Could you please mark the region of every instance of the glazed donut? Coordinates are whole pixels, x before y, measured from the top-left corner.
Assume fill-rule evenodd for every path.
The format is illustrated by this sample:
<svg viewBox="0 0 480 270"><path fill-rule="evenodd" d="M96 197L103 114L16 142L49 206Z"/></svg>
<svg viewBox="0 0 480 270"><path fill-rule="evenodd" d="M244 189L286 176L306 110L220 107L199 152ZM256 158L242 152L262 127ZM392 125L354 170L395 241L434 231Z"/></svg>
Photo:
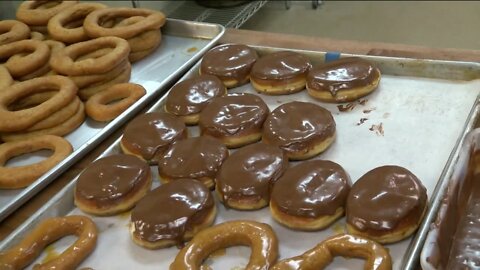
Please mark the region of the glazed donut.
<svg viewBox="0 0 480 270"><path fill-rule="evenodd" d="M0 45L4 45L13 42L21 40L28 39L30 35L30 31L29 27L25 24L19 21L13 20L3 20L1 21L0 22Z"/></svg>
<svg viewBox="0 0 480 270"><path fill-rule="evenodd" d="M32 126L25 130L28 132L51 128L59 125L65 122L69 119L76 113L77 113L81 104L81 100L77 97L75 97L74 100L63 108L44 119L38 122Z"/></svg>
<svg viewBox="0 0 480 270"><path fill-rule="evenodd" d="M404 239L413 234L418 227L427 209L427 196L426 189L415 175L406 169L398 166L382 166L374 169L368 172L357 180L352 187L348 196L346 209L347 215L347 232L366 237L383 244L396 242Z"/></svg>
<svg viewBox="0 0 480 270"><path fill-rule="evenodd" d="M57 257L45 263L33 265L33 269L37 270L58 269L74 269L94 250L97 240L97 229L95 223L89 218L85 216L68 216L62 217L47 218L40 223L16 245L10 249L0 253L0 269L25 269L35 258L39 256L45 247L59 239L69 235L76 235L78 238L72 245Z"/></svg>
<svg viewBox="0 0 480 270"><path fill-rule="evenodd" d="M67 8L77 4L77 1L61 1L58 3L60 1L25 1L20 4L17 10L16 15L17 20L21 21L28 25L37 26L46 26L49 20L58 13L63 10Z"/></svg>
<svg viewBox="0 0 480 270"><path fill-rule="evenodd" d="M130 66L128 59L125 59L124 61L115 67L111 70L105 73L86 75L73 76L69 76L69 77L79 88L80 89L86 88L97 83L102 83L107 82L117 77L123 72Z"/></svg>
<svg viewBox="0 0 480 270"><path fill-rule="evenodd" d="M123 83L114 85L103 91L96 94L89 98L85 104L86 114L93 119L97 121L102 121L106 122L114 119L119 115L126 110L143 96L145 95L146 91L141 85L130 83ZM116 103L109 104L114 101Z"/></svg>
<svg viewBox="0 0 480 270"><path fill-rule="evenodd" d="M127 154L134 155L152 164L156 163L159 156L163 155L173 142L187 137L187 129L185 125L181 120L174 116L166 113L158 112L151 112L149 113L141 114L128 123L124 130L124 132L120 144L122 151Z"/></svg>
<svg viewBox="0 0 480 270"><path fill-rule="evenodd" d="M253 65L250 75L251 84L257 91L264 94L274 95L291 94L305 89L307 73L313 67L308 58L296 52L282 51L269 54L262 57Z"/></svg>
<svg viewBox="0 0 480 270"><path fill-rule="evenodd" d="M387 270L392 270L392 261L388 250L379 244L375 242L363 237L345 234L340 234L338 235L332 236L323 241L315 247L301 255L291 258L282 260L278 262L270 269L273 270L320 270L324 269L333 261L335 256L343 256L349 258L353 257L366 259L364 269Z"/></svg>
<svg viewBox="0 0 480 270"><path fill-rule="evenodd" d="M271 195L270 206L270 210L274 219L281 224L293 229L313 231L323 229L333 223L334 221L343 216L346 202L351 183L349 176L341 166L334 162L323 160L309 160L301 163L286 170L282 177L280 177L273 187Z"/></svg>
<svg viewBox="0 0 480 270"><path fill-rule="evenodd" d="M248 82L250 78L250 72L253 65L257 60L258 56L255 50L245 45L239 44L225 44L216 47L210 50L203 56L200 68L199 70L200 74L205 74L217 76L224 83L227 88L233 88L244 84Z"/></svg>
<svg viewBox="0 0 480 270"><path fill-rule="evenodd" d="M200 113L205 107L209 103L215 98L225 95L227 93L227 89L218 77L211 75L202 75L182 81L173 86L171 90L170 90L166 99L164 110L179 117L188 125L196 125L198 122Z"/></svg>
<svg viewBox="0 0 480 270"><path fill-rule="evenodd" d="M357 57L344 58L324 64L313 69L308 73L306 86L309 95L321 101L328 102L350 102L367 95L374 91L377 87L380 81L380 71L370 62Z"/></svg>
<svg viewBox="0 0 480 270"><path fill-rule="evenodd" d="M179 140L174 142L164 155L159 157L158 164L158 168L161 182L168 182L183 178L191 178L199 180L209 188L214 188L214 179L223 162L228 156L228 149L221 141L210 136L200 136Z"/></svg>
<svg viewBox="0 0 480 270"><path fill-rule="evenodd" d="M47 63L50 56L50 50L47 44L37 40L21 40L4 45L0 46L0 58L4 59L8 58L4 65L9 71L11 75L15 78L24 76L35 71L40 68ZM17 54L22 54L27 53L25 56L11 57Z"/></svg>
<svg viewBox="0 0 480 270"><path fill-rule="evenodd" d="M13 142L7 142L0 145L0 188L5 189L16 189L26 187L36 180L64 159L73 151L72 147L68 141L60 137L48 135L34 137L28 140ZM46 159L34 164L15 167L6 167L5 165L8 160L16 156L41 150L43 149L48 149L53 151L52 155Z"/></svg>
<svg viewBox="0 0 480 270"><path fill-rule="evenodd" d="M278 240L272 228L267 224L251 221L244 221L240 220L233 221L225 222L200 231L185 247L180 250L172 264L170 266L170 270L200 270L202 263L209 255L218 250L237 245L248 246L252 249L249 262L244 269L268 270L275 262L278 256Z"/></svg>
<svg viewBox="0 0 480 270"><path fill-rule="evenodd" d="M180 180L164 184L150 192L140 200L132 211L130 226L130 233L133 241L140 246L151 249L155 249L167 247L175 245L180 246L186 241L190 240L197 232L211 225L215 219L216 211L214 200L208 188L198 181L191 179L180 179Z"/></svg>
<svg viewBox="0 0 480 270"><path fill-rule="evenodd" d="M83 41L90 39L86 33L83 27L83 21L87 15L95 10L106 8L108 6L98 3L79 3L75 5L65 9L60 12L51 18L48 22L47 28L49 35L56 40L61 41L67 43L75 43Z"/></svg>
<svg viewBox="0 0 480 270"><path fill-rule="evenodd" d="M228 157L222 165L215 179L216 187L215 189L221 201L226 207L243 210L253 210L262 208L268 205L270 198L270 193L273 186L282 175L288 166L288 159L280 148L261 143L257 143L241 148Z"/></svg>
<svg viewBox="0 0 480 270"><path fill-rule="evenodd" d="M7 88L14 83L14 81L10 74L8 70L4 65L0 65L0 92Z"/></svg>
<svg viewBox="0 0 480 270"><path fill-rule="evenodd" d="M88 86L79 90L78 94L81 99L85 101L92 97L94 95L117 84L129 82L132 68L130 63L128 61L127 64L121 72L120 74L108 81L102 81Z"/></svg>
<svg viewBox="0 0 480 270"><path fill-rule="evenodd" d="M334 142L336 125L333 117L329 111L318 105L311 103L295 101L283 104L273 110L264 123L262 141L279 147L285 151L290 160L298 160L307 159L317 155L326 150Z"/></svg>
<svg viewBox="0 0 480 270"><path fill-rule="evenodd" d="M3 141L7 142L11 141L28 140L36 137L42 135L51 135L62 136L66 135L70 133L77 128L84 122L85 118L84 104L80 102L80 105L74 115L58 125L48 128L32 131L23 131L8 133L0 133L0 137Z"/></svg>
<svg viewBox="0 0 480 270"><path fill-rule="evenodd" d="M162 26L163 26L166 20L165 16L162 12L147 9L135 8L107 8L94 11L87 16L84 21L84 28L87 34L92 37L98 37L113 36L128 39L143 33L149 30L157 30ZM135 23L127 25L110 28L108 28L101 26L101 22L116 17L120 17L129 18L127 17L142 16L144 19Z"/></svg>
<svg viewBox="0 0 480 270"><path fill-rule="evenodd" d="M48 76L17 83L0 92L0 131L7 132L18 131L23 130L46 118L50 115L59 110L72 101L75 97L77 92L77 88L73 82L66 77L60 76ZM28 109L17 111L9 111L8 106L17 100L23 97L34 94L53 90L58 88L58 92L48 100L37 106Z"/></svg>
<svg viewBox="0 0 480 270"><path fill-rule="evenodd" d="M200 114L199 121L199 125L202 135L208 135L220 139L228 148L235 148L255 142L261 139L262 135L262 126L270 111L267 105L259 96L242 92L241 94L232 94L214 99L208 104L205 107Z"/></svg>
<svg viewBox="0 0 480 270"><path fill-rule="evenodd" d="M126 58L130 51L128 42L123 39L115 37L103 37L95 39L81 42L70 45L54 55L50 61L51 68L60 74L73 75L83 75L105 73L111 70ZM95 59L91 58L80 61L75 60L80 56L102 48L114 48L111 52Z"/></svg>
<svg viewBox="0 0 480 270"><path fill-rule="evenodd" d="M84 212L95 215L104 216L112 215L126 211L134 207L136 203L150 191L152 179L150 168L145 162L133 156L120 154L117 154L98 159L88 166L79 176L76 182L74 193L74 202L77 207Z"/></svg>
<svg viewBox="0 0 480 270"><path fill-rule="evenodd" d="M22 81L29 80L34 78L43 76L48 75L54 75L50 67L49 61L47 61L42 67L31 73L21 77L17 80ZM50 59L51 59L53 55L60 51L61 49L65 48L65 44L62 43L58 41L52 40L45 40L44 43L47 44L50 49ZM11 57L13 58L19 56L15 55Z"/></svg>

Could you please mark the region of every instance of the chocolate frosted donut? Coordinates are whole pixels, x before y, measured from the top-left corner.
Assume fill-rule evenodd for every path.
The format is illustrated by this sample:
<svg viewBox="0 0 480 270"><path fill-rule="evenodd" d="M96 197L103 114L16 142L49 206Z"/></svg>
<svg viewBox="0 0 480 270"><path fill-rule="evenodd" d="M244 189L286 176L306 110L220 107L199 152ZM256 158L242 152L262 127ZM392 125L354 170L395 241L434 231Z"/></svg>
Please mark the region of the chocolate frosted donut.
<svg viewBox="0 0 480 270"><path fill-rule="evenodd" d="M283 94L288 94L300 91L305 88L307 72L311 69L312 65L306 57L296 52L283 51L269 54L262 57L253 65L250 75L252 84L256 90L262 93L274 95Z"/></svg>
<svg viewBox="0 0 480 270"><path fill-rule="evenodd" d="M168 113L156 112L149 113L143 114L133 119L126 127L121 142L121 148L124 153L134 155L155 164L159 155L163 154L174 141L188 137L187 136L187 130L185 125L182 120Z"/></svg>
<svg viewBox="0 0 480 270"><path fill-rule="evenodd" d="M99 159L88 166L80 175L76 183L74 195L75 205L83 211L89 213L97 215L110 215L131 209L150 189L151 185L151 178L150 167L142 160L134 156L128 155L118 154Z"/></svg>
<svg viewBox="0 0 480 270"><path fill-rule="evenodd" d="M321 160L311 160L299 164L287 170L284 174L275 184L272 191L270 203L270 209L273 217L280 223L291 228L305 230L316 230L324 228L328 226L343 215L346 201L350 187L351 182L349 176L341 166L331 161Z"/></svg>
<svg viewBox="0 0 480 270"><path fill-rule="evenodd" d="M201 136L178 141L172 144L168 151L159 159L158 164L159 175L162 182L169 182L175 179L187 178L191 178L199 180L209 188L214 186L213 180L223 162L228 156L228 149L221 141L210 136Z"/></svg>
<svg viewBox="0 0 480 270"><path fill-rule="evenodd" d="M173 86L166 99L165 107L165 111L175 115L183 119L186 124L190 125L194 125L198 123L199 114L207 104L211 102L215 97L219 97L226 94L226 89L221 80L215 76L209 75L200 75L200 76L182 81Z"/></svg>
<svg viewBox="0 0 480 270"><path fill-rule="evenodd" d="M268 205L272 186L288 167L288 160L281 149L262 143L258 143L241 148L230 156L223 164L216 178L216 190L221 200L226 206L237 209L249 210L262 208Z"/></svg>
<svg viewBox="0 0 480 270"><path fill-rule="evenodd" d="M258 56L255 50L245 45L237 44L225 44L216 47L207 52L203 57L200 68L200 73L214 75L218 77L222 80L226 87L231 88L247 83L249 81L250 71L253 65L257 61Z"/></svg>
<svg viewBox="0 0 480 270"><path fill-rule="evenodd" d="M399 241L411 235L417 228L426 209L427 197L426 190L419 179L407 169L397 166L383 166L374 169L368 172L355 182L351 190L347 200L347 228L349 232L365 236L380 243L390 243Z"/></svg>
<svg viewBox="0 0 480 270"><path fill-rule="evenodd" d="M200 114L199 124L202 134L212 136L218 138L230 148L239 147L260 140L261 134L262 126L269 113L269 108L261 98L252 94L230 94L230 95L214 99L210 104L208 104Z"/></svg>
<svg viewBox="0 0 480 270"><path fill-rule="evenodd" d="M181 246L184 242L192 238L197 232L213 223L216 214L216 210L213 198L208 188L198 181L190 179L179 179L179 180L164 184L148 193L137 205L133 210L131 216L130 230L133 241L139 245L148 248L153 249L166 247L174 245Z"/></svg>
<svg viewBox="0 0 480 270"><path fill-rule="evenodd" d="M376 89L380 80L380 71L371 62L355 57L344 58L324 64L311 70L308 74L306 86L309 94L313 97L326 102L347 102L352 101L367 95Z"/></svg>
<svg viewBox="0 0 480 270"><path fill-rule="evenodd" d="M309 158L319 154L328 148L335 138L335 122L333 117L329 111L313 103L299 102L294 102L286 103L276 108L267 118L264 124L262 140L266 143L277 146L283 149L291 160L299 160Z"/></svg>

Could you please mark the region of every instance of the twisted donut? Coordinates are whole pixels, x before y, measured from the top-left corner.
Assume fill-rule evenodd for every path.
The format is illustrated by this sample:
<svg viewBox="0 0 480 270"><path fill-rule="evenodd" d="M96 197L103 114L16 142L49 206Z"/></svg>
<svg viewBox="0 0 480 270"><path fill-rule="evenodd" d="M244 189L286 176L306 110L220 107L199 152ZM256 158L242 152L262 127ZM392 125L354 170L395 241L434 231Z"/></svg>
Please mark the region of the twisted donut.
<svg viewBox="0 0 480 270"><path fill-rule="evenodd" d="M19 21L13 20L4 20L0 21L0 34L0 45L4 45L12 42L21 40L28 39L30 35L30 31L29 27L25 24Z"/></svg>
<svg viewBox="0 0 480 270"><path fill-rule="evenodd" d="M329 238L322 242L314 248L299 256L283 260L275 264L270 270L318 270L323 269L329 265L333 260L335 256L355 257L367 259L364 269L389 270L392 268L392 264L390 255L384 247L377 243L362 237L345 234L340 234Z"/></svg>
<svg viewBox="0 0 480 270"><path fill-rule="evenodd" d="M77 1L62 1L59 3L56 1L25 1L21 3L17 10L16 15L17 19L23 22L28 25L38 26L42 26L47 25L48 22L54 15L67 8L77 4Z"/></svg>
<svg viewBox="0 0 480 270"><path fill-rule="evenodd" d="M68 141L60 137L49 135L45 135L43 136L38 136L29 140L14 142L7 142L0 145L0 188L7 189L15 189L25 187L29 185L64 159L73 151L72 147ZM53 154L45 160L29 165L14 167L5 167L6 162L13 157L28 153L31 153L43 149L49 149L53 151Z"/></svg>
<svg viewBox="0 0 480 270"><path fill-rule="evenodd" d="M266 224L252 221L242 221L231 221L219 224L205 229L196 234L192 240L178 253L174 261L170 266L170 270L199 270L203 261L212 253L217 250L237 245L245 245L251 247L251 253L250 260L245 269L248 270L267 270L273 265L277 258L278 254L278 241L274 232L270 226Z"/></svg>
<svg viewBox="0 0 480 270"><path fill-rule="evenodd" d="M66 217L58 217L45 219L33 229L31 233L24 237L21 242L12 248L4 252L0 253L0 269L22 269L29 265L35 258L39 256L44 248L51 243L59 239L69 235L75 235L79 238L72 245L56 258L42 264L38 264L33 267L36 270L59 269L74 269L92 252L95 247L97 239L97 229L95 223L89 218L85 216L68 216Z"/></svg>

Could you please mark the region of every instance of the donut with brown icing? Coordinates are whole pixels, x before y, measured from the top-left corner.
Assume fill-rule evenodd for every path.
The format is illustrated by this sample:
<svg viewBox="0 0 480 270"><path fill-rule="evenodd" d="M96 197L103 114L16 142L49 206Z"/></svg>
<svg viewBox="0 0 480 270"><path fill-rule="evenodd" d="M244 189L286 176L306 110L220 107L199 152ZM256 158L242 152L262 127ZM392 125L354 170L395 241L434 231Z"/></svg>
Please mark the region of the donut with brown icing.
<svg viewBox="0 0 480 270"><path fill-rule="evenodd" d="M326 150L334 141L336 125L332 114L326 109L318 105L312 103L295 101L283 104L273 110L266 120L263 126L262 142L279 147L285 151L290 160L301 160L310 158L319 154Z"/></svg>
<svg viewBox="0 0 480 270"><path fill-rule="evenodd" d="M269 113L269 108L259 96L251 94L243 93L241 94L232 94L225 96L216 98L205 107L200 114L199 122L199 126L202 134L211 136L219 139L230 148L235 148L261 140L262 132L262 126Z"/></svg>
<svg viewBox="0 0 480 270"><path fill-rule="evenodd" d="M184 139L174 142L168 150L158 161L158 167L161 183L169 182L184 178L189 178L198 180L210 188L214 188L214 179L220 167L228 156L228 148L219 140L210 136L201 136Z"/></svg>
<svg viewBox="0 0 480 270"><path fill-rule="evenodd" d="M380 71L374 64L366 60L356 57L344 58L321 65L313 69L308 73L306 87L309 95L321 101L328 102L350 102L365 96L374 91L377 87L380 81Z"/></svg>
<svg viewBox="0 0 480 270"><path fill-rule="evenodd" d="M257 61L258 56L255 50L245 45L239 44L225 44L216 47L207 52L204 56L202 60L199 72L202 74L208 74L216 76L224 83L227 88L233 88L244 84L248 82L250 78L250 71L253 65Z"/></svg>
<svg viewBox="0 0 480 270"><path fill-rule="evenodd" d="M99 159L91 164L80 174L76 183L74 194L74 201L76 206L86 213L105 216L112 215L129 210L150 190L152 180L150 168L145 162L138 158L130 155L117 154Z"/></svg>
<svg viewBox="0 0 480 270"><path fill-rule="evenodd" d="M152 164L156 164L158 156L163 154L174 141L186 138L187 136L187 129L183 121L171 114L160 112L151 112L138 116L128 123L124 131L120 144L121 148L124 153L133 155L147 161Z"/></svg>
<svg viewBox="0 0 480 270"><path fill-rule="evenodd" d="M347 229L349 233L364 236L383 244L397 242L411 235L418 227L427 208L427 196L426 189L418 178L410 171L402 167L389 165L376 168L368 172L358 179L352 187L347 200L346 212L347 220Z"/></svg>
<svg viewBox="0 0 480 270"><path fill-rule="evenodd" d="M270 198L270 193L274 184L282 175L288 166L288 159L282 150L277 147L261 143L256 143L239 149L226 159L221 168L215 180L216 184L216 191L224 205L231 208L243 210L251 210L263 208L268 205Z"/></svg>
<svg viewBox="0 0 480 270"><path fill-rule="evenodd" d="M188 125L196 125L198 122L200 113L205 107L209 103L216 97L222 96L226 94L227 90L222 81L215 76L211 75L202 75L185 80L178 83L172 87L167 96L164 109L167 112L177 116L183 120Z"/></svg>
<svg viewBox="0 0 480 270"><path fill-rule="evenodd" d="M308 58L299 53L287 51L280 51L262 56L253 66L250 75L252 86L259 92L265 94L274 95L291 94L305 89L306 80L307 74L311 68L312 65Z"/></svg>
<svg viewBox="0 0 480 270"><path fill-rule="evenodd" d="M305 230L320 230L330 225L344 214L346 200L350 189L351 181L345 170L339 165L331 161L321 160L306 161L288 169L284 174L275 184L272 191L270 203L270 210L274 219L280 223L292 229Z"/></svg>
<svg viewBox="0 0 480 270"><path fill-rule="evenodd" d="M167 247L174 245L182 246L184 242L189 240L199 231L211 225L215 219L216 213L216 209L214 201L209 189L198 181L191 179L178 179L178 180L166 183L148 193L137 205L133 210L131 215L130 230L131 236L134 242L139 245L151 249L155 249Z"/></svg>

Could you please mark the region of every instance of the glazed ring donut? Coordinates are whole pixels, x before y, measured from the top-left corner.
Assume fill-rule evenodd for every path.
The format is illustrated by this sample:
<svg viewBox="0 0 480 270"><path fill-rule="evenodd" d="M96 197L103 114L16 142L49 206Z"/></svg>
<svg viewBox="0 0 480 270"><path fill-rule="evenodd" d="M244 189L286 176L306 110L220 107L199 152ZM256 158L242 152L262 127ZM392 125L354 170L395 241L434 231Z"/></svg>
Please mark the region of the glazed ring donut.
<svg viewBox="0 0 480 270"><path fill-rule="evenodd" d="M4 142L14 141L29 140L38 136L45 135L50 135L63 136L68 134L80 126L84 122L85 118L84 104L80 102L80 105L77 110L73 116L69 118L64 122L52 127L33 131L22 131L10 133L0 133L0 137Z"/></svg>
<svg viewBox="0 0 480 270"><path fill-rule="evenodd" d="M278 240L272 228L267 224L251 221L245 221L239 220L237 221L231 221L219 224L205 229L196 234L192 240L178 253L174 261L170 266L170 270L199 270L203 261L211 254L217 250L238 245L250 246L251 250L250 260L245 269L268 270L275 262L278 256Z"/></svg>
<svg viewBox="0 0 480 270"><path fill-rule="evenodd" d="M35 71L40 68L46 63L47 63L50 56L50 50L47 44L37 40L21 40L4 45L0 47L0 58L4 59L9 58L6 62L5 66L9 71L13 78L24 76ZM21 56L13 58L11 56L18 54L22 54L24 53L29 53L24 56Z"/></svg>
<svg viewBox="0 0 480 270"><path fill-rule="evenodd" d="M3 20L1 21L0 22L0 36L0 45L3 45L16 41L27 39L30 37L30 31L29 27L25 24L19 21L13 20Z"/></svg>
<svg viewBox="0 0 480 270"><path fill-rule="evenodd" d="M375 242L362 237L345 234L339 234L331 237L322 242L314 248L299 256L283 260L275 264L270 270L318 270L323 269L329 265L333 260L335 256L353 257L366 259L366 263L364 269L387 270L392 270L392 262L389 252L381 245Z"/></svg>
<svg viewBox="0 0 480 270"><path fill-rule="evenodd" d="M80 89L78 94L81 99L85 101L86 100L87 100L97 93L103 91L116 84L129 82L128 81L130 80L131 72L132 67L131 66L130 62L127 62L127 64L122 70L120 74L110 80L106 81L101 81L97 83L90 85L87 87Z"/></svg>
<svg viewBox="0 0 480 270"><path fill-rule="evenodd" d="M145 95L146 91L141 85L130 83L122 83L111 86L107 89L96 94L89 98L85 105L87 115L97 121L109 121L114 119L128 108L143 96ZM110 103L114 101L118 101L111 105Z"/></svg>
<svg viewBox="0 0 480 270"><path fill-rule="evenodd" d="M73 151L72 147L68 141L60 137L48 135L38 136L29 140L14 142L9 142L0 144L0 188L5 189L14 189L26 187L64 159ZM16 156L37 151L43 149L49 149L53 151L53 154L45 160L29 165L14 167L5 167L5 163L10 159Z"/></svg>
<svg viewBox="0 0 480 270"><path fill-rule="evenodd" d="M127 41L121 38L113 37L103 37L73 44L54 55L50 61L51 68L62 74L71 75L83 75L105 73L109 71L122 62L128 55L130 51L129 45ZM98 58L91 58L79 61L75 60L80 56L104 48L113 48L112 51Z"/></svg>
<svg viewBox="0 0 480 270"><path fill-rule="evenodd" d="M92 37L96 37L113 36L128 39L143 33L149 30L155 30L163 26L166 20L165 16L162 12L147 9L135 8L107 8L94 11L87 16L84 21L84 27L87 34ZM116 17L132 17L135 16L141 16L145 18L138 22L128 25L111 28L108 28L101 26L101 22Z"/></svg>
<svg viewBox="0 0 480 270"><path fill-rule="evenodd" d="M39 224L35 228L15 246L4 252L0 253L0 258L2 269L22 269L28 266L34 259L40 255L44 248L53 242L68 235L75 235L79 238L72 245L56 258L45 263L34 265L33 269L39 270L54 269L74 269L94 250L97 240L97 229L95 223L89 218L85 216L67 216L65 217L57 217L45 219Z"/></svg>
<svg viewBox="0 0 480 270"><path fill-rule="evenodd" d="M10 74L8 70L4 65L0 65L0 93L4 89L8 87L14 83L14 81Z"/></svg>
<svg viewBox="0 0 480 270"><path fill-rule="evenodd" d="M68 43L74 43L84 41L90 39L85 32L83 25L83 21L86 16L90 13L95 10L106 8L108 6L98 3L79 3L60 12L50 19L47 26L48 30L50 36L57 40ZM76 26L73 28L68 26Z"/></svg>
<svg viewBox="0 0 480 270"><path fill-rule="evenodd" d="M25 1L20 4L17 10L16 15L17 19L27 24L27 25L42 26L47 25L48 21L55 15L61 11L67 8L77 4L77 1L60 1L62 3L52 2L57 5L52 5L47 1Z"/></svg>
<svg viewBox="0 0 480 270"><path fill-rule="evenodd" d="M71 80L63 76L50 76L46 77L42 77L14 84L4 91L0 92L0 130L6 132L23 130L32 126L39 121L46 118L63 107L71 102L75 97L77 92L77 88ZM18 111L13 111L9 110L8 106L23 97L37 93L54 90L58 88L58 92L50 99L35 107Z"/></svg>

